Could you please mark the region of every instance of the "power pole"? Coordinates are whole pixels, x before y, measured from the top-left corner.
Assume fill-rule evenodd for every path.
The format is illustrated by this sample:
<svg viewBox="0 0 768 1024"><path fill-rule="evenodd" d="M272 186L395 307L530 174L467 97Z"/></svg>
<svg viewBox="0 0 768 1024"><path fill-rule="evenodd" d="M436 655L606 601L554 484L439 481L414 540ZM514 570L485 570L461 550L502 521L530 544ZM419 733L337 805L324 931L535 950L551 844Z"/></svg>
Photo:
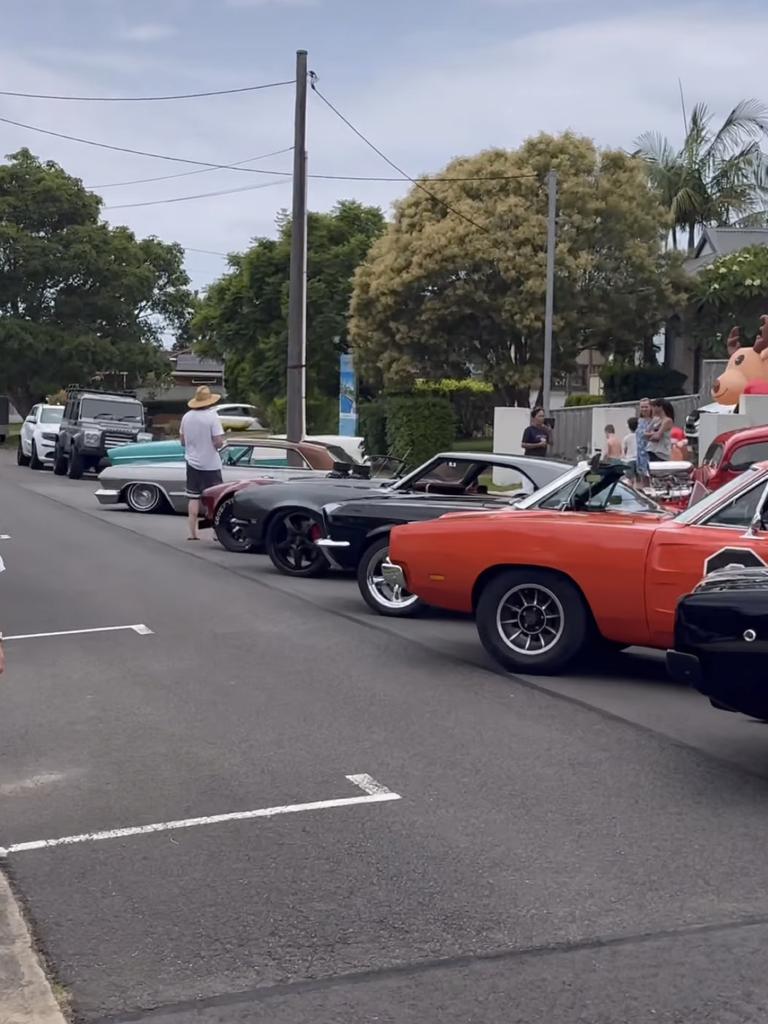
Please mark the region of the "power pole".
<svg viewBox="0 0 768 1024"><path fill-rule="evenodd" d="M545 321L542 397L544 409L548 416L550 412L552 365L554 298L557 197L557 171L551 170L547 174L548 210Z"/></svg>
<svg viewBox="0 0 768 1024"><path fill-rule="evenodd" d="M307 166L306 143L307 76L307 50L298 50L296 56L296 82L293 182L292 230L290 266L287 367L287 399L286 420L288 440L296 442L303 439L306 427L305 403L306 377L306 296L307 274Z"/></svg>

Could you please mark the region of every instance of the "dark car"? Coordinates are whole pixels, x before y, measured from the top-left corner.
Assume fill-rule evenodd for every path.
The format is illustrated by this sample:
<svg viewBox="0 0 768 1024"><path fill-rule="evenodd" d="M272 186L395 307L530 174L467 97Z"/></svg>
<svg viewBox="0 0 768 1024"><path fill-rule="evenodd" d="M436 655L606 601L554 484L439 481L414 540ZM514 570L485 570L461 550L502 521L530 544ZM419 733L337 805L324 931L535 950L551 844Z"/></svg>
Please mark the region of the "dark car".
<svg viewBox="0 0 768 1024"><path fill-rule="evenodd" d="M146 431L144 406L133 393L109 392L71 386L67 391L67 398L53 454L53 472L58 475L67 475L73 479L80 479L85 472L96 470L106 461L108 449L138 442L150 442L153 436Z"/></svg>
<svg viewBox="0 0 768 1024"><path fill-rule="evenodd" d="M489 500L489 489L496 490L492 478L506 472L510 484L497 486L508 504L513 488L519 489L521 479L527 484L526 491L536 489L561 475L571 467L568 463L524 457L471 453L441 453L398 481L361 480L348 476L277 483L244 489L233 496L230 523L250 542L251 548L263 546L275 566L286 575L306 577L320 575L329 568L329 560L317 543L324 535L323 506L347 497L424 494L462 501L474 500L478 509ZM444 512L452 507L447 503Z"/></svg>
<svg viewBox="0 0 768 1024"><path fill-rule="evenodd" d="M679 601L675 624L675 648L667 652L667 667L673 678L687 683L709 698L715 709L741 713L762 720L768 720L768 568L757 555L744 548L729 555L726 550L718 563L740 555L742 564L729 564L710 572L694 590Z"/></svg>

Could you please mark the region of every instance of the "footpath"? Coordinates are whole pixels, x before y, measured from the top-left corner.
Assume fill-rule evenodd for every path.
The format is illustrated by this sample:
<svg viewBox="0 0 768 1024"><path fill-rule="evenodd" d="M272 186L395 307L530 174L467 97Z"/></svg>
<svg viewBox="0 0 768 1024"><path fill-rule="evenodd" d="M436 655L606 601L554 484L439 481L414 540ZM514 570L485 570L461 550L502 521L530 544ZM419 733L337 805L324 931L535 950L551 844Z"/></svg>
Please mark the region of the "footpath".
<svg viewBox="0 0 768 1024"><path fill-rule="evenodd" d="M65 1018L55 998L42 966L33 946L30 934L4 874L0 870L0 1023L5 1024L65 1024Z"/></svg>

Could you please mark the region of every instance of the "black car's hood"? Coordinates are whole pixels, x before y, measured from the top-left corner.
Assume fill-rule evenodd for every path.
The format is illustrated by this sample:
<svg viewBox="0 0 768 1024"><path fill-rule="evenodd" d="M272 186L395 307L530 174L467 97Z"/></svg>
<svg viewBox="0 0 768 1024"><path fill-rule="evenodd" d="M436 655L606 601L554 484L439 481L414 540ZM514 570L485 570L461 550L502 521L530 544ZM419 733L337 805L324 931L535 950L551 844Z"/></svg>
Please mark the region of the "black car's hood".
<svg viewBox="0 0 768 1024"><path fill-rule="evenodd" d="M319 510L326 504L352 492L357 495L382 493L383 488L391 486L391 481L370 481L353 478L315 477L314 478L281 482L272 482L264 486L257 486L245 488L235 494L233 502L233 514L237 519L258 519L270 509L294 503L303 507Z"/></svg>
<svg viewBox="0 0 768 1024"><path fill-rule="evenodd" d="M379 510L397 505L412 506L422 509L429 507L447 512L482 511L497 509L509 509L514 507L515 501L511 495L443 495L432 493L402 491L387 489L386 491L353 496L339 495L335 502L330 502L326 511L331 519L348 515L370 515Z"/></svg>

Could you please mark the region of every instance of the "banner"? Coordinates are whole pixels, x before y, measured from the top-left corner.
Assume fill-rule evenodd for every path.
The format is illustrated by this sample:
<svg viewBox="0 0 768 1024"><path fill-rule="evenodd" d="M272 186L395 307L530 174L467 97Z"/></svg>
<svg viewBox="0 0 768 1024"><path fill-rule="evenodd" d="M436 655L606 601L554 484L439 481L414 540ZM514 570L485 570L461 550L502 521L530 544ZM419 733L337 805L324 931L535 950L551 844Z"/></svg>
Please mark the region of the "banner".
<svg viewBox="0 0 768 1024"><path fill-rule="evenodd" d="M340 359L339 417L339 433L344 436L357 436L358 428L357 395L357 381L353 363L353 357L349 354L341 354Z"/></svg>

